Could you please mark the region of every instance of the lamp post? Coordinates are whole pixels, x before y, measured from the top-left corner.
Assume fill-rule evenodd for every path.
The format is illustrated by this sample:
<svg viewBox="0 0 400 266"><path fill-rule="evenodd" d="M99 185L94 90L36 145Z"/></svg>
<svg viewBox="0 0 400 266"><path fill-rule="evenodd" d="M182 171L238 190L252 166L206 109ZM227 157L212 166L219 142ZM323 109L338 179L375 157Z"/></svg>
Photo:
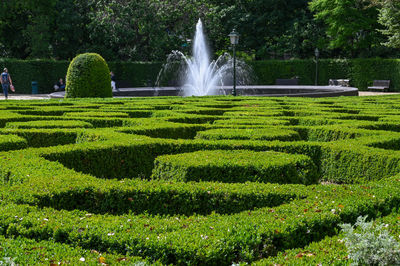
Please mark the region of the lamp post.
<svg viewBox="0 0 400 266"><path fill-rule="evenodd" d="M233 88L232 95L235 96L237 95L236 88L236 45L238 44L240 35L236 32L236 29L232 29L234 30L228 35L230 37L230 41L232 45L233 49Z"/></svg>
<svg viewBox="0 0 400 266"><path fill-rule="evenodd" d="M316 65L316 69L315 84L317 87L318 83L318 61L320 53L318 48L315 48L315 49L314 53L315 51Z"/></svg>

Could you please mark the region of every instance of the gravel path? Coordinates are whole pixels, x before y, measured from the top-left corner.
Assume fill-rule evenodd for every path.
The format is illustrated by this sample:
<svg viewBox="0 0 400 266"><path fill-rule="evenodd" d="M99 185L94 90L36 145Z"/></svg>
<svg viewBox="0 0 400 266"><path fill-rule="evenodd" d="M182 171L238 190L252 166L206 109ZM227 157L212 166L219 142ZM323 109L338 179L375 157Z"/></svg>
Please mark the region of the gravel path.
<svg viewBox="0 0 400 266"><path fill-rule="evenodd" d="M359 96L376 96L389 95L393 95L400 94L399 92L377 92L363 91L359 91Z"/></svg>
<svg viewBox="0 0 400 266"><path fill-rule="evenodd" d="M13 94L9 93L8 98L8 100L37 100L46 99L50 99L49 95L47 94ZM0 94L0 100L5 100L5 99L3 95L4 94Z"/></svg>

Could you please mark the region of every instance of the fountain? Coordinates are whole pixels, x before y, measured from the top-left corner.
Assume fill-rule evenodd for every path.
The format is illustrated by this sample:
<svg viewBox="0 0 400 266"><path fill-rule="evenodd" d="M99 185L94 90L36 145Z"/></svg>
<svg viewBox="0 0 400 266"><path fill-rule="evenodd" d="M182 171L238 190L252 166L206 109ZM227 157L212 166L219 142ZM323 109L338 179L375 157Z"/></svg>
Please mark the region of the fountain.
<svg viewBox="0 0 400 266"><path fill-rule="evenodd" d="M199 19L196 25L196 30L192 48L193 56L189 57L179 51L172 51L168 57L167 62L163 67L158 76L156 84L159 84L162 77L172 71L176 71L182 75L178 78L184 82L180 85L181 91L180 95L187 96L224 95L226 91L225 85L232 83L233 61L230 55L226 53L220 56L216 60L211 61L201 19ZM239 59L237 65L237 72L238 76L237 80L238 84L249 84L251 79L251 68ZM176 69L177 62L179 62L179 67Z"/></svg>
<svg viewBox="0 0 400 266"><path fill-rule="evenodd" d="M113 96L120 97L164 96L194 96L217 95L230 95L232 91L233 79L233 60L230 55L226 53L222 55L215 60L211 61L205 35L203 29L202 21L199 19L196 26L196 30L192 50L193 56L189 57L180 51L172 51L168 57L167 62L160 71L154 87L120 88L118 92L113 92ZM237 85L237 91L238 95L249 96L273 96L278 97L282 96L297 97L321 97L344 96L358 96L358 89L354 88L337 86L303 86L255 85L251 85L253 79L251 68L242 61L238 59L236 63ZM168 82L175 75L175 82L167 87L160 86L165 76ZM50 98L63 98L66 92L57 92L50 94Z"/></svg>
<svg viewBox="0 0 400 266"><path fill-rule="evenodd" d="M190 95L201 96L215 94L216 86L217 82L223 78L223 71L226 67L218 68L218 64L219 59L214 62L210 62L209 52L207 48L203 29L203 25L200 18L196 26L196 31L193 44L193 58L187 58L183 54L183 57L187 65L186 76L186 81L183 87L184 95L186 96Z"/></svg>

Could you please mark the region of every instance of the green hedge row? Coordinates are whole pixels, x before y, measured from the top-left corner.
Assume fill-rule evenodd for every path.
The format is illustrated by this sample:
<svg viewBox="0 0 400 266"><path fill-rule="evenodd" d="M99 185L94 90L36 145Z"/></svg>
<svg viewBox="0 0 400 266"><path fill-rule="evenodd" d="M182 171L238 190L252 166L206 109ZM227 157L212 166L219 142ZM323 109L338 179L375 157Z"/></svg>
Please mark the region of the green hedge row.
<svg viewBox="0 0 400 266"><path fill-rule="evenodd" d="M204 127L195 125L185 126L176 125L172 126L168 123L163 127L162 122L159 127L154 129L146 125L132 128L116 128L114 132L106 128L102 131L96 130L33 130L7 129L3 133L17 134L27 139L30 146L37 147L41 145L45 146L61 144L91 142L98 140L112 140L111 142L95 143L77 148L60 149L47 155L48 159L61 162L68 167L82 172L105 178L150 177L153 166L153 162L156 157L165 154L172 154L202 150L213 150L222 149L226 150L239 149L246 149L256 151L265 151L270 150L304 154L310 156L321 171L322 176L329 181L343 183L356 183L365 180L382 178L396 173L400 156L395 149L400 146L399 133L393 132L360 129L338 126L327 128L321 127L293 128L302 134L306 140L308 136L317 142L308 142L304 141L290 142L271 141L263 142L244 140L160 140L147 138L143 136L128 135L116 132L138 133L152 137L166 138L175 134L175 138L190 138ZM328 144L323 141L335 141ZM363 126L367 122L360 121ZM377 122L368 122L372 124Z"/></svg>
<svg viewBox="0 0 400 266"><path fill-rule="evenodd" d="M5 127L6 128L18 128L22 129L37 128L91 128L94 126L93 125L87 122L82 121L66 120L39 120L39 121L17 122L8 122Z"/></svg>
<svg viewBox="0 0 400 266"><path fill-rule="evenodd" d="M400 91L400 61L396 59L355 59L349 60L327 59L319 60L319 72L318 81L319 85L327 85L329 79L350 79L351 85L365 91L368 86L372 85L372 81L376 79L386 79L391 80L391 91ZM0 66L8 68L13 79L17 93L31 93L31 82L36 80L39 84L39 93L48 93L53 91L53 86L59 78L65 78L69 62L65 61L39 60L30 60L0 59ZM275 84L275 80L279 78L286 78L300 77L300 84L307 85L313 85L315 82L315 64L314 60L289 60L285 61L275 60L267 61L252 61L248 63L253 69L256 79L255 84L270 85ZM117 75L117 79L127 81L134 87L154 86L162 64L158 63L122 62L108 62L109 68ZM166 77L164 82L167 86L175 77Z"/></svg>
<svg viewBox="0 0 400 266"><path fill-rule="evenodd" d="M151 261L173 264L226 265L238 262L253 262L288 249L298 248L337 233L337 225L344 222L354 222L358 216L368 214L371 218L389 214L400 205L400 178L400 140L397 95L384 98L296 99L235 98L235 102L229 97L103 100L51 101L46 102L2 103L1 124L16 122L40 123L55 120L82 121L91 123L95 128L49 129L33 128L29 129L5 128L0 130L1 135L8 137L16 134L24 144L18 148L60 145L55 147L35 148L0 153L0 235L72 244L80 248L143 257ZM328 183L305 186L300 184L288 185L255 183L181 182L150 179L156 158L184 158L187 154L173 155L200 150L213 155L212 159L225 159L215 154L250 154L284 152L288 158L308 156L314 165L313 169ZM297 131L303 141L212 140L192 139L198 131L230 127L234 128L271 127L272 120L278 128ZM107 117L107 113L124 113L123 117ZM234 124L240 120L248 120L249 124ZM241 160L231 160L227 169ZM64 113L73 113L75 117L67 117ZM90 113L96 117L89 117L84 114Z"/></svg>
<svg viewBox="0 0 400 266"><path fill-rule="evenodd" d="M255 152L243 150L233 151L213 150L215 151L200 151L192 153L187 153L175 155L165 155L156 158L152 175L154 179L174 180L187 182L190 181L212 181L232 183L243 183L249 181L256 182L288 184L293 183L311 184L316 182L319 178L317 169L314 163L309 157L302 155L297 155L273 152Z"/></svg>
<svg viewBox="0 0 400 266"><path fill-rule="evenodd" d="M5 238L4 236L0 236L0 265L50 265L69 264L76 265L80 264L91 265L106 265L113 264L124 265L141 264L145 265L151 263L145 259L138 257L132 257L119 254L115 254L101 253L95 250L86 250L79 247L73 247L66 244L49 241L37 241L21 237L13 238ZM161 263L155 262L151 262L157 265L161 265Z"/></svg>
<svg viewBox="0 0 400 266"><path fill-rule="evenodd" d="M368 215L374 217L390 213L400 202L398 176L377 182L369 183L364 187L359 185L348 186L320 185L309 187L302 198L272 208L268 207L229 215L212 214L206 217L197 215L187 216L164 217L147 215L98 215L76 210L72 212L3 202L0 206L0 234L9 237L21 236L43 240L53 239L62 243L73 243L83 248L120 253L126 252L130 255L138 255L165 263L186 264L229 264L233 262L244 261L250 262L273 254L277 251L298 247L323 238L336 232L338 223L353 222L360 215ZM76 180L72 179L65 186L82 181L83 176Z"/></svg>
<svg viewBox="0 0 400 266"><path fill-rule="evenodd" d="M25 148L29 145L28 144L27 140L22 137L16 135L8 134L6 135L0 135L0 151L16 150Z"/></svg>
<svg viewBox="0 0 400 266"><path fill-rule="evenodd" d="M289 129L273 127L266 127L262 128L256 128L232 129L228 128L218 129L212 129L198 132L195 138L204 139L217 140L224 139L261 140L268 141L272 140L289 141L295 141L300 139L298 132Z"/></svg>
<svg viewBox="0 0 400 266"><path fill-rule="evenodd" d="M199 131L207 129L208 127L207 125L187 124L180 123L176 123L160 121L152 120L156 123L142 125L130 126L122 127L114 130L118 131L117 132L133 134L144 135L155 138L183 139L193 139ZM127 123L132 124L128 120Z"/></svg>
<svg viewBox="0 0 400 266"><path fill-rule="evenodd" d="M39 93L49 93L54 92L54 84L61 78L65 79L69 63L66 61L42 60L24 60L6 59L2 58L0 62L1 69L7 67L11 75L16 89L16 93L26 93L30 94L32 92L31 83L33 81L37 81L39 86ZM108 62L109 68L118 75L117 78L121 80L125 80L129 82L134 86L140 87L147 86L153 86L157 78L158 73L162 65L161 63L138 63L116 62Z"/></svg>
<svg viewBox="0 0 400 266"><path fill-rule="evenodd" d="M62 145L71 144L76 143L79 136L80 136L80 132L76 130L72 129L61 129L63 128L49 129L36 128L26 129L20 129L9 128L5 129L1 129L0 133L6 135L16 135L24 139L26 145L19 148L28 147L42 147ZM18 145L14 147L18 150Z"/></svg>
<svg viewBox="0 0 400 266"><path fill-rule="evenodd" d="M278 265L300 265L304 266L313 265L350 265L352 261L348 257L347 249L343 240L342 241L343 235L339 235L331 237L329 236L318 242L314 242L302 248L291 249L280 252L275 256L273 256L255 262L251 264L255 266Z"/></svg>
<svg viewBox="0 0 400 266"><path fill-rule="evenodd" d="M73 171L64 167L60 164L46 160L37 155L44 156L49 150L62 149L59 145L57 148L42 149L11 153L6 156L13 162L2 164L2 175L1 182L5 187L2 191L2 198L7 201L68 210L80 209L93 213L125 214L126 213L162 215L191 215L195 213L205 215L213 212L222 213L235 213L256 208L273 207L300 197L305 193L306 186L284 185L277 188L276 185L249 183L244 184L200 183L195 182L189 183L176 182L148 181L137 179L109 180L96 178ZM47 183L48 175L52 175L52 183ZM13 184L18 184L12 191L8 190ZM22 168L23 163L28 167Z"/></svg>
<svg viewBox="0 0 400 266"><path fill-rule="evenodd" d="M348 251L343 239L345 234L341 233L340 234L330 237L329 236L318 242L314 242L304 247L295 249L286 250L283 252L279 252L276 256L272 256L266 259L263 259L251 264L256 266L267 265L349 265L354 262L348 257ZM400 237L399 234L400 229L398 225L399 216L398 209L389 215L376 219L374 223L383 223L390 234L393 237L398 241Z"/></svg>
<svg viewBox="0 0 400 266"><path fill-rule="evenodd" d="M393 158L388 161L383 159L375 166L367 160L372 160L377 164L377 160L368 155L369 147L382 148L391 147L392 150L399 145L396 136L392 132L389 140L386 132L377 132L379 128L396 130L395 122L375 121L379 119L390 119L382 115L377 115L353 114L349 113L347 108L335 106L334 110L344 109L344 113L334 112L327 112L325 106L317 108L321 104L312 100L303 100L310 106L302 111L295 111L302 109L298 100L292 100L287 103L285 109L293 115L299 115L294 117L283 116L279 118L290 120L296 124L322 124L327 116L332 124L336 121L341 125L323 126L307 126L288 127L298 132L303 140L323 142L347 139L355 141L343 143L343 148L338 145L323 145L317 146L319 155L311 154L306 151L297 151L311 156L316 165L322 169L325 179L335 182L359 182L365 179L372 179L384 177L396 172L396 167L397 154L389 151L374 150L377 158ZM76 162L65 157L74 156L78 158L86 157L91 166L102 165L101 170L90 170L90 167L85 167L81 161L77 162L75 168L97 176L121 178L125 177L150 176L154 158L165 153L175 153L205 149L231 149L235 147L253 150L280 150L286 152L291 152L291 146L295 147L303 144L288 143L287 145L266 143L260 145L253 142L239 141L189 141L176 144L154 145L150 154L141 153L123 145L118 145L115 149L108 147L103 150L106 158L97 158L88 151L72 151L55 156L70 167ZM155 118L135 118L79 117L79 112L74 112L76 119L86 121L102 127L129 125L129 127L114 129L122 132L160 138L183 138L190 139L200 130L206 129L211 125L193 125L189 122L205 122L211 119L225 119L215 121L216 127L218 122L225 121L226 116L214 116L187 114L179 114L179 108L175 111L169 110L155 111ZM81 134L76 131L26 130L20 131L5 130L6 134L16 134L25 138L31 147L49 146L104 139L101 135L93 137ZM14 120L65 119L66 116L33 116L18 114L23 110L3 111L1 119L10 121ZM378 142L361 146L358 138L364 136L371 136L377 134L386 136ZM78 111L87 110L83 106L89 107L88 101L78 101L74 107L66 104L64 108ZM126 160L135 161L136 156L141 158L139 163L135 164L111 165L116 161ZM29 108L45 108L52 115L51 108L56 108L61 113L60 107L47 104L41 107L33 105ZM115 105L122 109L126 102L131 107L134 101L129 100L125 102L118 100ZM182 119L189 124L179 124L163 121L163 119L169 120ZM264 121L264 117L258 114L249 121ZM318 118L301 117L300 115L314 113ZM344 152L337 156L337 149L352 151L349 153ZM359 156L363 160L351 160L355 156ZM390 108L394 106L393 100L388 101ZM105 116L108 112L102 111L98 115ZM91 103L95 108L99 108L98 103ZM167 101L181 101L177 99L168 99ZM395 121L396 116L391 115L391 119ZM248 100L243 100L244 105L248 104ZM347 148L351 144L357 148ZM380 171L378 167L383 167L384 171ZM262 104L271 103L270 99L266 103L260 102ZM322 105L329 105L325 100ZM155 104L160 105L158 99ZM100 171L105 174L99 176ZM212 97L209 102L215 101ZM394 163L392 167L388 162ZM345 100L342 105L346 106ZM358 176L361 172L363 177ZM89 112L96 115L94 111ZM14 107L12 103L10 108ZM81 155L72 155L76 153Z"/></svg>
<svg viewBox="0 0 400 266"><path fill-rule="evenodd" d="M391 91L400 91L400 60L396 59L380 59L355 59L347 60L327 59L319 60L318 75L318 85L328 85L329 79L350 79L351 86L359 88L361 90L366 90L368 86L372 86L373 80L391 80ZM282 61L275 60L271 61L261 61L249 62L254 69L255 75L258 79L257 84L275 84L275 79L282 78L290 78L299 77L301 85L311 85L315 84L315 64L314 60L296 60Z"/></svg>

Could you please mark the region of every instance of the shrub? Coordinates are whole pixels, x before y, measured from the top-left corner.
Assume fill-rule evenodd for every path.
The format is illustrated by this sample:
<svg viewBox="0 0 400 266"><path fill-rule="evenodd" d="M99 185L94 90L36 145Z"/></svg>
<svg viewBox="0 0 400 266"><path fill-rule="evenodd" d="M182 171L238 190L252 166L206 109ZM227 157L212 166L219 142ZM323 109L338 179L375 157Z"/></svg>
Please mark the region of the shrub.
<svg viewBox="0 0 400 266"><path fill-rule="evenodd" d="M124 117L128 118L130 116L126 113L120 112L101 112L97 111L95 112L70 112L64 113L64 116L71 117L119 117L123 118Z"/></svg>
<svg viewBox="0 0 400 266"><path fill-rule="evenodd" d="M316 182L318 178L317 168L309 157L302 155L295 155L270 151L266 152L256 152L244 150L229 151L219 150L214 151L200 151L191 153L172 155L166 155L158 157L155 161L155 166L153 170L153 178L169 179L181 181L210 181L233 182L244 182L249 181L279 183L304 183L308 184Z"/></svg>
<svg viewBox="0 0 400 266"><path fill-rule="evenodd" d="M74 120L39 120L39 121L17 122L10 122L6 124L6 128L18 128L22 129L37 128L49 128L47 129L54 128L90 128L94 127L90 123L82 121Z"/></svg>
<svg viewBox="0 0 400 266"><path fill-rule="evenodd" d="M338 241L344 234L320 241L323 237L337 235L341 223L355 223L359 215L377 218L393 213L383 221L396 239L400 233L398 223L400 200L400 96L387 97L324 99L293 98L225 97L94 99L5 102L0 103L0 126L0 145L0 258L10 258L17 264L26 265L59 263L77 264L82 256L89 265L100 261L96 249L109 265L115 261L104 252L115 254L116 264L131 255L145 258L150 263L205 265L229 265L246 262L251 263L262 258L260 265L280 264L284 265L349 264L345 243ZM199 130L233 128L233 130L255 133L274 126L287 130L296 130L303 141L263 141L244 139L193 139ZM192 182L178 182L171 180L149 180L156 158L170 159L174 167L167 175L176 170L179 163L185 167L199 166L198 179ZM237 165L243 170L273 168L267 176L283 182L298 179L300 174L310 179L313 172L330 182L308 185L249 182L239 183ZM62 125L67 126L77 121L89 122L94 128L42 128ZM195 182L217 175L220 165L232 173L218 175L218 182ZM201 168L210 170L205 174L199 174ZM281 157L272 151L285 153ZM58 254L66 260L56 260ZM53 247L60 251L53 255ZM250 173L244 178L256 176ZM126 262L133 264L137 259Z"/></svg>
<svg viewBox="0 0 400 266"><path fill-rule="evenodd" d="M283 141L298 140L300 139L298 132L292 130L280 128L263 128L251 129L253 128L245 129L239 129L235 128L231 129L230 128L218 129L213 129L205 131L198 132L196 137L202 139L218 140L223 139L261 140L269 141L272 140L279 140Z"/></svg>
<svg viewBox="0 0 400 266"><path fill-rule="evenodd" d="M6 265L10 266L21 265L56 265L65 263L72 264L103 265L107 264L130 265L151 265L146 260L139 257L133 257L127 256L122 259L118 255L106 253L101 254L92 250L86 250L79 247L72 247L66 244L48 241L37 241L21 237L14 238L7 238L3 236L0 236L0 241L1 245L0 252L0 265ZM154 263L157 265L160 263Z"/></svg>
<svg viewBox="0 0 400 266"><path fill-rule="evenodd" d="M396 59L354 59L350 60L336 59L324 59L319 61L319 74L318 83L321 85L327 85L329 79L333 79L350 78L351 85L363 90L367 89L374 79L391 79L391 90L395 91L399 91L400 78L399 71L400 60ZM40 93L48 93L53 91L52 86L60 77L64 77L67 70L69 62L65 61L41 60L26 60L6 59L0 58L0 62L9 69L19 93L31 93L31 81L38 81ZM270 85L275 83L275 79L282 78L290 78L298 76L302 85L307 85L314 84L315 74L315 63L309 59L303 60L281 60L253 61L249 62L253 69L256 77L256 84ZM158 62L109 62L108 65L116 74L118 80L122 80L130 82L132 86L136 87L151 86L155 84L162 64ZM169 80L174 79L170 74L161 85L167 85Z"/></svg>
<svg viewBox="0 0 400 266"><path fill-rule="evenodd" d="M67 74L66 89L66 98L103 97L112 97L111 81L110 72L107 64L103 58L99 55L94 53L87 53L85 54L81 54L74 58L70 64Z"/></svg>
<svg viewBox="0 0 400 266"><path fill-rule="evenodd" d="M353 228L352 224L344 224L340 226L346 235L344 239L349 253L349 258L353 260L355 265L400 265L400 244L391 236L390 236L388 231L384 229L385 224L377 224L375 227L372 222L366 222L367 216L363 217L359 216Z"/></svg>

